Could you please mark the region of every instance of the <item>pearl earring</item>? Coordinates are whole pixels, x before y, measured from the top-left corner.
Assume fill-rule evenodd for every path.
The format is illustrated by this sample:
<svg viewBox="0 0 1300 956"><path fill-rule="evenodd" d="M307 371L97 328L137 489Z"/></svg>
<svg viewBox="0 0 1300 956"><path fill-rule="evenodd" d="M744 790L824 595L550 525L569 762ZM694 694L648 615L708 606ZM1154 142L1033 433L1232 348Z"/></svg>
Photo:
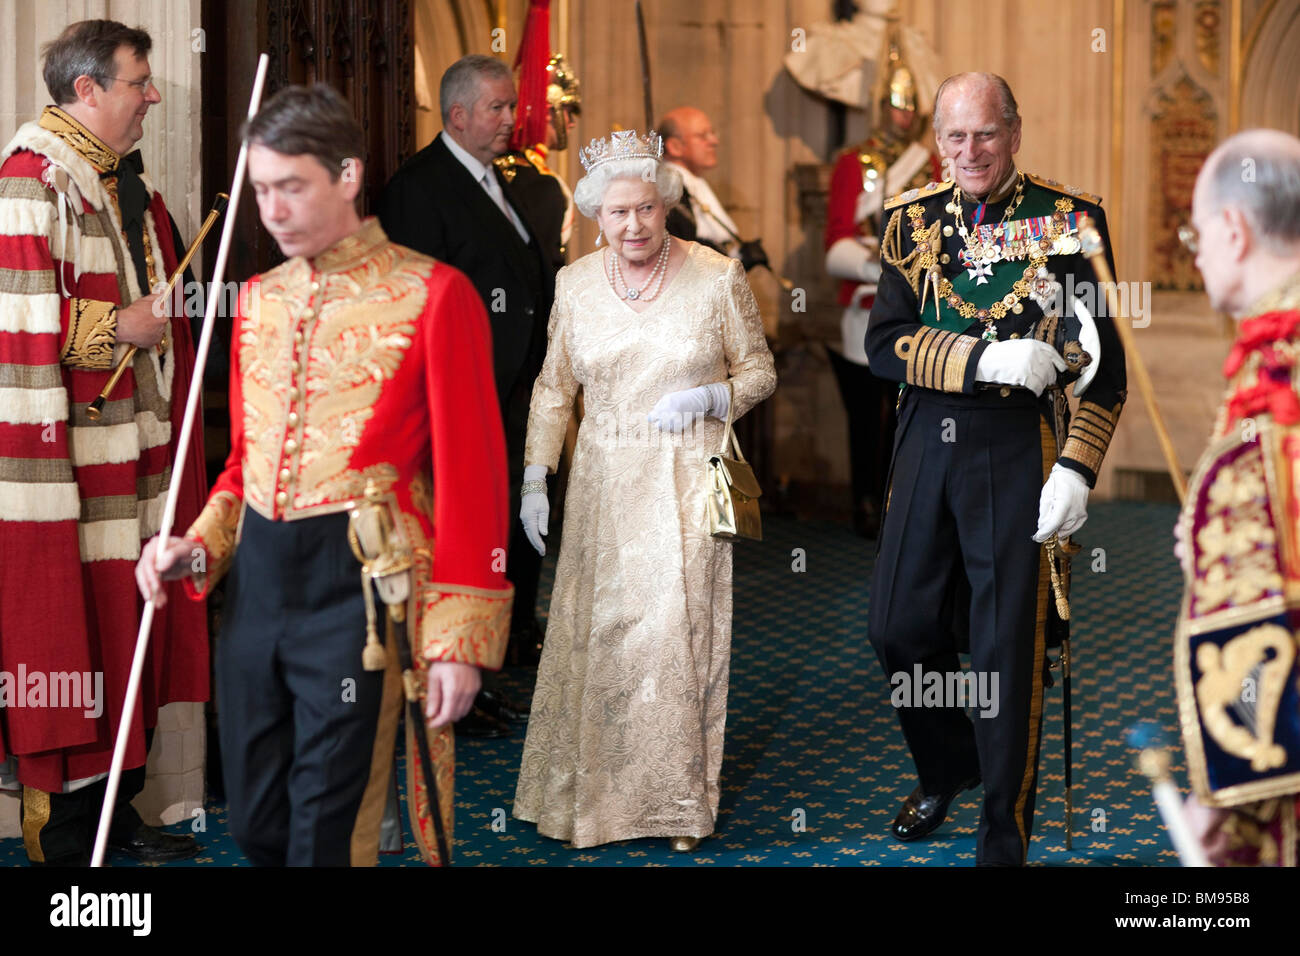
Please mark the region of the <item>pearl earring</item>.
<svg viewBox="0 0 1300 956"><path fill-rule="evenodd" d="M598 231L597 237L595 241L595 246L598 247L602 244L603 236L603 231Z"/></svg>

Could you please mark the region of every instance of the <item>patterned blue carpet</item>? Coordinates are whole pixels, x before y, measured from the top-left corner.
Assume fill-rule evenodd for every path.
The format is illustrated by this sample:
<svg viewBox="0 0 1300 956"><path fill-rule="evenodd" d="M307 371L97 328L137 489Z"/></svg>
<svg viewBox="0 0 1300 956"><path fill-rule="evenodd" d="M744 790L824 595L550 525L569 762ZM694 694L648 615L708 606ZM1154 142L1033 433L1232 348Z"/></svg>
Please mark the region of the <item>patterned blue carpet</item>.
<svg viewBox="0 0 1300 956"><path fill-rule="evenodd" d="M867 592L875 547L838 525L767 517L764 543L736 545L734 638L719 831L692 854L671 853L663 840L631 841L578 851L538 835L534 826L509 817L523 741L523 727L503 741L458 741L456 863L462 866L971 866L982 790L969 791L955 802L945 825L926 841L900 845L887 832L901 800L915 785L913 767L888 700L889 687L866 640ZM1124 733L1141 720L1157 723L1169 744L1178 741L1171 668L1171 637L1181 585L1171 548L1175 506L1098 502L1079 541L1085 546L1074 571L1074 850L1065 850L1060 688L1048 690L1036 817L1029 859L1031 865L1108 866L1170 865L1177 863ZM209 806L203 854L186 865L247 865L224 829L224 806ZM505 673L505 686L516 698L528 699L533 671L520 669ZM0 866L26 863L20 839L0 840ZM408 833L405 853L381 856L381 866L413 865L420 861ZM1180 748L1174 747L1176 778L1185 778ZM542 608L550 599L543 581Z"/></svg>

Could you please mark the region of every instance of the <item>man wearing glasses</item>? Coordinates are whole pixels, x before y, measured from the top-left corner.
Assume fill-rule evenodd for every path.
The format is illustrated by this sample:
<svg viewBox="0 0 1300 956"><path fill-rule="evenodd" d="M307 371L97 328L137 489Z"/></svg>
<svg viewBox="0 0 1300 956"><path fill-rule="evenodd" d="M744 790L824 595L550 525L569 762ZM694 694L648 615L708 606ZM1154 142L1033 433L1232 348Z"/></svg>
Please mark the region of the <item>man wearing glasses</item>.
<svg viewBox="0 0 1300 956"><path fill-rule="evenodd" d="M204 503L203 460L198 436L183 450L175 441L195 354L186 318L171 318L149 290L166 281L183 249L162 199L143 176L137 143L149 108L161 100L149 67L150 35L110 20L74 22L44 49L43 76L54 104L22 127L0 154L0 538L0 682L0 765L0 787L21 789L25 852L34 865L85 865L89 860L142 609L133 578L142 542L157 533L175 456L189 455L175 520L186 527ZM108 845L145 862L165 862L195 855L193 838L166 835L144 824L129 802L144 786L146 760L159 706L174 701L205 701L209 695L206 620L202 605L175 599L159 610L143 678L142 711L132 729ZM87 410L131 345L139 348L97 422L87 418Z"/></svg>
<svg viewBox="0 0 1300 956"><path fill-rule="evenodd" d="M1250 130L1231 137L1212 153L1201 170L1193 194L1193 222L1179 233L1194 255L1212 306L1239 319L1237 338L1223 368L1229 386L1211 440L1194 473L1175 535L1187 587L1175 636L1175 677L1192 794L1186 812L1213 864L1296 866L1300 843L1300 675L1296 638L1300 617L1296 595L1300 579L1295 493L1300 477L1300 397L1297 392L1300 345L1300 139L1275 130Z"/></svg>

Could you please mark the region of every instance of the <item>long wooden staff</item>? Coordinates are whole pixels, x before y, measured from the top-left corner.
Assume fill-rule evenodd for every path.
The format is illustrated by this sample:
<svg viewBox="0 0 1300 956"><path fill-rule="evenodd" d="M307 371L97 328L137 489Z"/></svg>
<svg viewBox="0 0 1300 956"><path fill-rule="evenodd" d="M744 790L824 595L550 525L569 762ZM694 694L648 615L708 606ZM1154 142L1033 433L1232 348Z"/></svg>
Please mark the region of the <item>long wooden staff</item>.
<svg viewBox="0 0 1300 956"><path fill-rule="evenodd" d="M1135 343L1131 327L1119 314L1112 275L1105 254L1104 243L1097 228L1080 216L1079 237L1084 255L1090 260L1097 278L1105 290L1107 306L1114 325L1120 337L1127 361L1133 369L1150 418L1157 435L1180 505L1186 498L1186 484L1167 427L1158 407L1151 379Z"/></svg>
<svg viewBox="0 0 1300 956"><path fill-rule="evenodd" d="M217 219L225 212L229 196L224 193L218 193L213 206L197 234L164 287L158 293L159 300L166 302L171 295L176 285ZM99 421L107 401L127 368L131 365L139 348L133 344L127 351L109 378L98 397L87 407L87 417L93 421Z"/></svg>
<svg viewBox="0 0 1300 956"><path fill-rule="evenodd" d="M647 36L642 7L640 0L635 1L635 15L638 36L642 82L642 86L645 121L645 127L644 132L648 133L654 126L656 119L653 110L650 65Z"/></svg>
<svg viewBox="0 0 1300 956"><path fill-rule="evenodd" d="M91 867L102 866L133 716L138 702L138 692L156 605L151 601L146 603L138 634L134 657L117 735L94 847ZM182 451L188 446L202 391L204 372L217 308L225 297L215 293L209 299L199 342L178 445ZM165 542L170 537L186 459L182 452L176 459L159 532L160 539ZM212 289L221 289L236 216L233 212L224 223L213 275ZM246 140L241 144L230 195L230 210L238 209L247 162L248 144ZM261 54L248 110L249 121L255 116L259 108L269 60L267 54Z"/></svg>

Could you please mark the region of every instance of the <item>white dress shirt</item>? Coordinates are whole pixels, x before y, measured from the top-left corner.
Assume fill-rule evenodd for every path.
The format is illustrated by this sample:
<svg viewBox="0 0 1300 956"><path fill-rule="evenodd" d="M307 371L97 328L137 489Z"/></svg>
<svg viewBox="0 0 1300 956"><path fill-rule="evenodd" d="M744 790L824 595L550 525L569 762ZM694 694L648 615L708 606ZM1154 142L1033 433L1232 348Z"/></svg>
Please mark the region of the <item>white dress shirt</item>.
<svg viewBox="0 0 1300 956"><path fill-rule="evenodd" d="M499 182L491 165L486 166L462 147L443 130L439 135L451 153L469 172L508 219L526 245L531 240L526 227L505 196Z"/></svg>

